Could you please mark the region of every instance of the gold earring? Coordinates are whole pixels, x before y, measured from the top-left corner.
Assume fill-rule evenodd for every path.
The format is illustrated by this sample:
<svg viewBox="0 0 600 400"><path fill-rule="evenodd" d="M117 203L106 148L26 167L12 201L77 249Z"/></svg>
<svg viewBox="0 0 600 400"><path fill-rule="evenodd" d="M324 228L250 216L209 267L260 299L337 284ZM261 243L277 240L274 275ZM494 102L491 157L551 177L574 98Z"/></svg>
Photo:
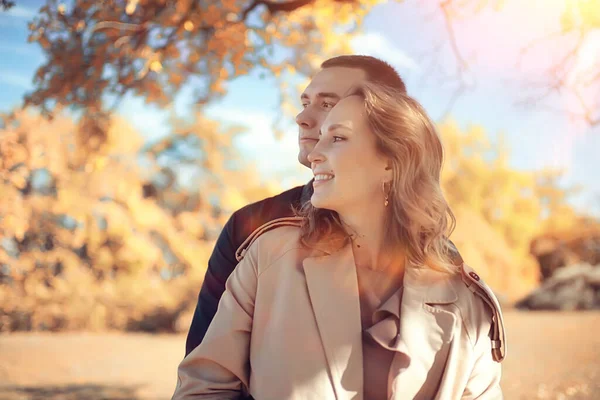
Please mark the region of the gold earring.
<svg viewBox="0 0 600 400"><path fill-rule="evenodd" d="M385 198L384 201L384 206L387 207L389 203L389 193L386 192L385 187L385 182L382 182L382 190L384 194Z"/></svg>

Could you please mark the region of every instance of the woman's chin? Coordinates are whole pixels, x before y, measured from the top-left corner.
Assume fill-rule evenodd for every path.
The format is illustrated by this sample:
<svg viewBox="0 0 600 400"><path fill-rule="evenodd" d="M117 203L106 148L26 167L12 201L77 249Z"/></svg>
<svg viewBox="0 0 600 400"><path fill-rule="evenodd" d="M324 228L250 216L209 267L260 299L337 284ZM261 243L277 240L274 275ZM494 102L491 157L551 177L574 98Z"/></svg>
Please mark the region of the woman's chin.
<svg viewBox="0 0 600 400"><path fill-rule="evenodd" d="M324 199L312 198L311 201L312 206L318 209L334 211L337 211L335 206L329 201L327 201Z"/></svg>
<svg viewBox="0 0 600 400"><path fill-rule="evenodd" d="M313 207L321 209L326 208L327 208L327 204L328 202L321 195L314 193L313 194L310 201L313 206Z"/></svg>

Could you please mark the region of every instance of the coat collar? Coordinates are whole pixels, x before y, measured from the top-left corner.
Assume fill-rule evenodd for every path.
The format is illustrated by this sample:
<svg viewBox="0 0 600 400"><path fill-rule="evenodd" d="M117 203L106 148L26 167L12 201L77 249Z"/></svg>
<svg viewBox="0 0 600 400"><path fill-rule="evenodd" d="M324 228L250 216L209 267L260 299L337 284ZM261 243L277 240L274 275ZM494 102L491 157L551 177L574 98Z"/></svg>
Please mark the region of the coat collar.
<svg viewBox="0 0 600 400"><path fill-rule="evenodd" d="M424 266L411 266L406 267L404 279L404 287L411 290L414 296L421 298L421 302L425 304L450 304L457 301L458 296L451 282L452 277L447 273L436 271Z"/></svg>
<svg viewBox="0 0 600 400"><path fill-rule="evenodd" d="M303 264L309 295L323 345L337 399L353 398L362 400L363 382L362 329L361 324L359 291L353 253L350 245L340 245L339 240L314 246L315 255L304 259ZM443 304L451 304L457 300L457 294L451 283L451 278L448 274L421 267L408 266L405 272L401 311L399 347L404 355L395 357L394 363L408 363L408 365L395 365L403 373L391 378L389 386L413 395L408 397L426 398L432 393L423 393L423 387L438 387L429 381L440 379L448 352L456 317L453 313L433 306Z"/></svg>

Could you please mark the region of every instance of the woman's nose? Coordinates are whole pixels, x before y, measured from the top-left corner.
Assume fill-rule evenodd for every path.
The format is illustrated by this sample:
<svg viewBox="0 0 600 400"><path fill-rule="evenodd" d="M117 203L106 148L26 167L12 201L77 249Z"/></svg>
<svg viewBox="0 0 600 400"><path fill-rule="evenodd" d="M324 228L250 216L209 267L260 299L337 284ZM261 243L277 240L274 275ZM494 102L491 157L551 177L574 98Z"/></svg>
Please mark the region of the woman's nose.
<svg viewBox="0 0 600 400"><path fill-rule="evenodd" d="M323 153L321 152L319 142L317 142L317 143L313 149L308 155L307 157L308 161L312 164L316 164L324 161L325 157Z"/></svg>

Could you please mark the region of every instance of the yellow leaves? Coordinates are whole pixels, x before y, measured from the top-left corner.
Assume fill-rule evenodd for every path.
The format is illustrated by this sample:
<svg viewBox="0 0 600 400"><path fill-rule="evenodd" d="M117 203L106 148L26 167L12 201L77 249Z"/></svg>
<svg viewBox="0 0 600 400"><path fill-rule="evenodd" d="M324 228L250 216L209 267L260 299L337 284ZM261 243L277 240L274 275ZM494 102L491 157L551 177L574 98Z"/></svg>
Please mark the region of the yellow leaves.
<svg viewBox="0 0 600 400"><path fill-rule="evenodd" d="M295 67L296 66L290 65L292 64L287 64L285 67L286 71L290 74L295 74L297 71Z"/></svg>
<svg viewBox="0 0 600 400"><path fill-rule="evenodd" d="M238 20L238 16L236 13L230 12L228 13L227 13L225 18L226 20L227 21L231 23L231 22L235 22Z"/></svg>
<svg viewBox="0 0 600 400"><path fill-rule="evenodd" d="M215 94L221 95L226 93L225 85L224 82L220 81L214 81L210 86L210 90Z"/></svg>
<svg viewBox="0 0 600 400"><path fill-rule="evenodd" d="M577 4L579 7L579 11L583 24L587 29L591 29L600 28L600 0L579 0Z"/></svg>
<svg viewBox="0 0 600 400"><path fill-rule="evenodd" d="M561 175L554 172L534 171L515 171L508 166L508 148L501 143L492 145L484 129L476 126L462 132L454 122L446 122L439 127L447 153L446 162L442 175L444 192L453 209L465 209L478 215L500 234L519 263L525 263L530 242L541 230L548 207L543 204L545 198L552 198L550 210L551 219L555 218L557 211L564 207L572 211L571 207L566 203L565 190L560 187L556 178ZM480 234L474 229L469 237L476 238ZM458 217L458 227L464 226L465 221ZM463 227L461 231L468 231L469 227Z"/></svg>
<svg viewBox="0 0 600 400"><path fill-rule="evenodd" d="M132 273L136 273L148 266L157 263L161 255L160 251L148 240L139 234L131 234L124 236L124 243L115 254L115 261L116 265L128 266L127 271Z"/></svg>
<svg viewBox="0 0 600 400"><path fill-rule="evenodd" d="M173 4L175 4L175 8L176 14L182 15L186 13L189 9L193 0L178 0L178 1Z"/></svg>
<svg viewBox="0 0 600 400"><path fill-rule="evenodd" d="M205 233L204 225L202 221L197 217L196 213L190 212L184 212L176 216L177 225L179 229L187 233L193 237L202 237Z"/></svg>
<svg viewBox="0 0 600 400"><path fill-rule="evenodd" d="M565 8L560 18L560 21L563 32L569 32L577 28L581 28L584 30L590 30L600 28L600 0L569 0L566 4Z"/></svg>
<svg viewBox="0 0 600 400"><path fill-rule="evenodd" d="M9 291L0 290L3 301L2 310L18 307L31 315L35 330L59 325L66 329L78 327L97 329L108 326L120 328L130 323L132 318L143 318L144 312L165 304L175 307L181 302L182 291L169 295L165 289L169 287L159 274L162 269L177 271L179 267L192 268L193 273L180 280L182 290L186 292L191 284L197 292L197 280L189 284L188 277L202 278L213 243L198 238L219 231L209 206L206 211L186 212L174 217L159 206L155 200L141 198L141 185L148 178L129 168L139 149L136 132L115 117L108 130L105 145L99 153L87 159L93 167L89 172L68 166L73 153L79 152L73 137L74 124L58 118L51 123L22 114L19 118L19 130L12 133L0 130L0 163L9 164L8 155L21 150L25 159L34 158L36 167L44 168L61 161L65 168L51 167L56 170L57 196L24 195L12 185L0 179L0 236L21 240L27 235L28 245L15 259L0 248L0 262L10 261L10 273L15 283ZM230 144L228 135L219 135L217 123L199 118L194 127L200 137L209 139L211 152ZM219 168L224 159L217 156L210 159ZM163 250L173 252L176 260L164 258ZM144 302L150 289L154 294L152 304ZM61 268L63 273L56 278L52 273ZM122 157L115 157L121 151Z"/></svg>
<svg viewBox="0 0 600 400"><path fill-rule="evenodd" d="M3 216L2 222L4 226L3 227L6 231L10 232L17 240L23 240L25 234L28 226L27 221L19 220L16 215L12 214L8 214Z"/></svg>
<svg viewBox="0 0 600 400"><path fill-rule="evenodd" d="M145 89L146 95L146 102L148 103L155 102L159 102L164 99L164 93L162 88L156 80L146 81Z"/></svg>
<svg viewBox="0 0 600 400"><path fill-rule="evenodd" d="M128 0L127 3L125 10L127 15L132 15L135 11L137 7L138 3L138 0Z"/></svg>
<svg viewBox="0 0 600 400"><path fill-rule="evenodd" d="M231 13L237 13L241 11L243 2L241 2L238 0L221 0L220 3L221 7L225 10L229 11Z"/></svg>
<svg viewBox="0 0 600 400"><path fill-rule="evenodd" d="M99 171L100 171L106 166L107 162L107 157L101 156L97 156L93 158L92 162L88 162L86 166L86 172Z"/></svg>
<svg viewBox="0 0 600 400"><path fill-rule="evenodd" d="M144 143L144 139L138 131L126 120L122 117L116 115L113 119L107 133L107 140L106 145L107 155L118 155L123 156L133 154L140 150ZM104 157L105 161L106 163L106 157Z"/></svg>
<svg viewBox="0 0 600 400"><path fill-rule="evenodd" d="M184 79L190 75L227 80L250 71L258 58L270 53L277 46L291 46L293 51L304 55L291 62L317 66L314 54L320 58L347 52L349 48L349 27L357 25L369 9L380 1L370 0L343 2L319 0L290 12L271 14L259 7L244 21L239 20L248 2L240 0L208 1L180 0L167 7L169 12L152 15L151 10L167 3L135 0L126 0L119 9L101 8L96 10L85 2L78 0L74 5L82 16L62 23L71 40L76 40L77 33L86 29L86 23L95 26L102 24L102 32L109 39L107 44L91 43L90 53L96 55L91 63L81 57L81 49L77 47L60 52L52 53L47 65L38 71L38 90L29 97L29 103L54 109L56 103L68 106L76 90L82 97L100 101L103 93L120 91L123 86L134 86L148 101L163 104L170 100L173 92L163 87L168 78L176 86L183 81L178 77L153 76L177 69ZM98 73L91 74L92 71L102 71L104 65L116 68L119 79L102 83L106 89L97 86ZM55 40L54 36L44 37L43 29L50 25L46 22L41 22L35 38L47 50ZM69 70L71 65L81 67L67 84L57 71ZM150 25L152 34L138 36L143 40L133 48L134 32L145 31ZM217 96L225 92L224 83L213 85ZM208 93L204 88L199 97L205 95L209 100L213 93ZM310 75L310 69L302 65L299 70ZM131 59L135 59L135 73L131 73ZM82 101L74 106L88 106ZM137 87L136 80L145 81ZM227 75L221 68L227 68ZM170 41L163 46L165 40ZM94 75L92 79L85 78Z"/></svg>
<svg viewBox="0 0 600 400"><path fill-rule="evenodd" d="M150 70L154 71L155 72L161 72L162 70L162 64L161 62L157 60L154 60L150 62Z"/></svg>
<svg viewBox="0 0 600 400"><path fill-rule="evenodd" d="M268 23L265 28L265 32L269 35L273 35L276 31L276 27L274 23Z"/></svg>
<svg viewBox="0 0 600 400"><path fill-rule="evenodd" d="M295 30L291 32L286 37L286 42L290 45L288 46L293 46L301 43L306 40L305 35L300 32L296 30Z"/></svg>
<svg viewBox="0 0 600 400"><path fill-rule="evenodd" d="M13 184L17 189L23 190L27 185L29 174L29 170L23 167L19 168L14 172L9 175L9 182Z"/></svg>
<svg viewBox="0 0 600 400"><path fill-rule="evenodd" d="M92 254L94 261L94 267L99 270L106 271L110 270L113 266L115 262L112 252L106 247L102 247Z"/></svg>
<svg viewBox="0 0 600 400"><path fill-rule="evenodd" d="M80 194L77 188L65 187L58 190L57 195L57 202L61 207L55 210L59 213L64 213L69 212L66 210L73 210L76 206L80 199Z"/></svg>
<svg viewBox="0 0 600 400"><path fill-rule="evenodd" d="M194 28L194 23L188 20L184 24L184 29L189 32L191 32Z"/></svg>
<svg viewBox="0 0 600 400"><path fill-rule="evenodd" d="M228 188L222 197L221 202L221 206L226 210L230 211L234 211L242 207L248 203L246 198L245 198L240 191L234 188Z"/></svg>
<svg viewBox="0 0 600 400"><path fill-rule="evenodd" d="M560 18L561 27L563 32L570 32L575 26L575 19L574 10L572 4L569 3L566 8L562 14Z"/></svg>
<svg viewBox="0 0 600 400"><path fill-rule="evenodd" d="M147 58L142 68L137 73L137 79L141 80L147 75L149 71L159 73L163 70L163 66L161 60L161 54L154 52L151 48L145 47L141 52L141 56ZM149 84L154 84L154 81L150 81Z"/></svg>
<svg viewBox="0 0 600 400"><path fill-rule="evenodd" d="M79 32L83 31L85 29L86 25L85 21L84 20L79 20L75 26L76 31Z"/></svg>
<svg viewBox="0 0 600 400"><path fill-rule="evenodd" d="M132 196L127 199L128 208L129 208L128 212L135 226L146 230L159 229L170 224L169 218L164 214L160 208L155 202L143 199L140 199Z"/></svg>
<svg viewBox="0 0 600 400"><path fill-rule="evenodd" d="M229 76L229 74L226 68L224 67L222 67L219 72L219 78L222 79L227 79Z"/></svg>
<svg viewBox="0 0 600 400"><path fill-rule="evenodd" d="M42 36L39 36L37 40L38 42L42 48L47 50L50 46L50 43L46 35Z"/></svg>
<svg viewBox="0 0 600 400"><path fill-rule="evenodd" d="M231 24L233 25L228 25L223 28L218 30L207 44L207 52L213 52L217 59L223 59L227 53L235 53L244 48L246 40L246 29L244 25L240 24Z"/></svg>

